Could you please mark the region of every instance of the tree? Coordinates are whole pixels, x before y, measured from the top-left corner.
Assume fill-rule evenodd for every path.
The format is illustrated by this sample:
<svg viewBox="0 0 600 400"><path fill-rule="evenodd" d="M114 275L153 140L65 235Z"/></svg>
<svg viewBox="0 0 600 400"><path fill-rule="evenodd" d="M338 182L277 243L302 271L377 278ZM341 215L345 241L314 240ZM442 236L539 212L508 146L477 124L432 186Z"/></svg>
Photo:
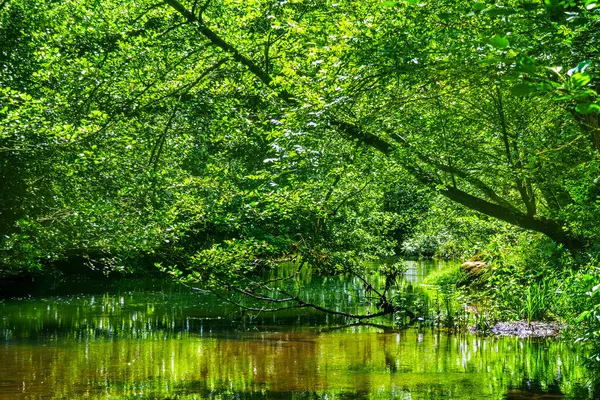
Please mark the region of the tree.
<svg viewBox="0 0 600 400"><path fill-rule="evenodd" d="M269 301L285 300L307 307L307 301L255 280L273 261L292 258L311 263L320 273L364 275L358 260L364 256L390 254L394 245L388 234L399 226L398 216L383 207L384 199L407 173L423 187L468 208L519 227L543 233L568 247L577 248L598 240L597 92L593 60L598 49L583 44L594 38L598 21L596 5L526 4L517 1L494 5L465 2L326 2L315 0L284 2L270 0L149 3L143 0L95 3L79 1L61 3L20 0L2 4L0 50L4 67L1 84L0 175L11 183L0 198L2 263L15 270L82 254L118 267L142 253L159 261L174 274ZM385 291L376 293L380 310L391 313L398 308ZM390 280L398 275L401 267L386 270ZM379 290L365 281L366 293Z"/></svg>
<svg viewBox="0 0 600 400"><path fill-rule="evenodd" d="M208 78L222 66L222 60L183 46L183 38L170 22L155 18L138 19L157 7L139 3L90 5L83 2L54 3L21 1L3 5L1 12L3 73L0 91L0 150L2 158L0 175L9 183L1 198L2 223L1 262L7 270L38 269L43 264L67 257L84 255L96 259L103 258L114 267L124 265L113 260L114 255L137 257L140 252L151 252L167 242L175 241L193 221L183 219L176 207L188 188L172 184L189 178L183 165L194 144L189 141L189 130L209 124L211 108L203 100ZM153 47L157 36L162 39L162 47ZM186 115L195 115L189 124ZM175 161L173 154L184 155Z"/></svg>
<svg viewBox="0 0 600 400"><path fill-rule="evenodd" d="M596 203L576 204L564 182L579 178L573 167L582 163L597 164L592 141L583 148L573 149L572 144L580 139L581 129L572 126L572 116L567 108L552 99L554 93L568 88L543 75L530 78L540 60L550 65L566 61L564 46L587 35L585 27L597 25L595 6L576 6L577 20L569 42L555 39L562 28L552 22L557 19L570 25L562 5L510 4L487 7L483 4L433 2L425 6L410 2L357 5L343 2L331 7L316 2L308 12L308 3L285 6L268 2L257 2L248 19L271 18L270 26L263 28L261 37L254 28L250 39L241 37L247 26L234 26L226 33L220 34L209 28L230 17L223 7L205 8L199 17L176 0L168 2L203 39L222 49L292 108L300 103L320 117L319 122L390 156L424 184L436 188L442 195L469 208L529 230L538 231L569 247L581 247L586 239L595 238L596 233L581 220L575 221L565 208L582 207L590 214ZM587 87L592 76L582 71L568 78L571 88L593 97L596 93ZM528 79L537 80L535 90L545 90L535 96L519 97L535 87L526 83ZM541 46L531 45L530 31L540 38ZM544 59L547 44L554 50L549 62ZM554 174L557 162L566 172L559 177ZM511 32L511 40L498 32ZM308 43L309 51L303 51L301 43ZM274 36L279 39L276 45L268 39ZM595 103L586 103L591 114ZM590 54L578 50L574 52L579 56ZM244 53L264 56L247 57Z"/></svg>
<svg viewBox="0 0 600 400"><path fill-rule="evenodd" d="M168 8L141 2L90 4L83 2L58 4L23 0L3 7L3 55L8 69L2 80L2 175L14 178L1 204L6 217L2 232L2 265L9 270L36 269L47 263L73 256L83 256L117 269L138 258L140 253L186 266L189 256L232 239L267 242L276 247L272 255L283 256L301 234L311 249L329 238L327 218L342 226L351 220L354 228L362 221L372 226L359 228L367 236L373 233L371 244L360 245L360 235L335 243L339 251L350 251L350 242L356 255L386 253L393 244L384 238L387 227L393 223L384 212L379 220L371 214L391 175L374 171L372 165L382 161L336 137L322 138L303 134L304 121L296 122L264 88L260 87L221 50L192 38Z"/></svg>

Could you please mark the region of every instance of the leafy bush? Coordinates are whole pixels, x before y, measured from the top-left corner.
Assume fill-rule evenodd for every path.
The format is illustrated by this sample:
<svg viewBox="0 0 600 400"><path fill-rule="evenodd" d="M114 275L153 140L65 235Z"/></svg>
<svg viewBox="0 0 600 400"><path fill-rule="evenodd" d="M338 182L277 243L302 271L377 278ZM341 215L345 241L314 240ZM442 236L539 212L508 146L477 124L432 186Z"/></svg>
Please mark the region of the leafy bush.
<svg viewBox="0 0 600 400"><path fill-rule="evenodd" d="M558 317L561 313L558 307L559 299L563 294L563 279L574 263L571 253L561 246L557 245L548 238L527 233L520 233L500 236L496 236L490 243L485 255L491 267L491 275L487 284L487 288L494 299L502 315L507 319L531 321Z"/></svg>

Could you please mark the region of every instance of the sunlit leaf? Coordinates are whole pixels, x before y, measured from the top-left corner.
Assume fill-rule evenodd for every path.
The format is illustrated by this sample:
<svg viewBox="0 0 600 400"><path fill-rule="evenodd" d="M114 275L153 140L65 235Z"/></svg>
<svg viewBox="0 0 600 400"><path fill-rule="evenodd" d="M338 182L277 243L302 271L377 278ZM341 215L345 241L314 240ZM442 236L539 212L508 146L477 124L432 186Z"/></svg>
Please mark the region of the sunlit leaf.
<svg viewBox="0 0 600 400"><path fill-rule="evenodd" d="M571 77L571 83L572 83L574 87L579 88L584 86L588 84L591 80L591 76L589 74L579 73L580 72L573 74Z"/></svg>
<svg viewBox="0 0 600 400"><path fill-rule="evenodd" d="M509 40L505 37L500 36L496 36L489 40L490 44L494 47L498 49L504 49L509 46Z"/></svg>
<svg viewBox="0 0 600 400"><path fill-rule="evenodd" d="M558 1L560 0L544 0L544 3L547 8L552 9L559 8L557 7L562 7L560 2Z"/></svg>
<svg viewBox="0 0 600 400"><path fill-rule="evenodd" d="M585 5L586 9L588 10L592 10L597 7L598 7L598 4L596 0L586 0Z"/></svg>
<svg viewBox="0 0 600 400"><path fill-rule="evenodd" d="M486 9L486 7L485 3L475 2L473 5L473 9L477 11L482 11Z"/></svg>
<svg viewBox="0 0 600 400"><path fill-rule="evenodd" d="M584 321L590 314L590 312L589 311L585 311L581 313L576 320L577 323Z"/></svg>

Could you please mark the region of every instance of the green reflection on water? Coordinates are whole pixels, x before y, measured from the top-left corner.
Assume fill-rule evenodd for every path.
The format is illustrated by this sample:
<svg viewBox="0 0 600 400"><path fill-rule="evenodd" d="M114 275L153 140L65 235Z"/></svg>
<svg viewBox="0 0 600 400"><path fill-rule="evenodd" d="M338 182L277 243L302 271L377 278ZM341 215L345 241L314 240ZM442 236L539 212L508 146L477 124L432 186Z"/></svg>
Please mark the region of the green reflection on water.
<svg viewBox="0 0 600 400"><path fill-rule="evenodd" d="M213 331L253 329L255 325L271 326L277 329L302 329L306 327L344 324L344 318L328 315L309 309L295 310L273 314L264 313L250 316L241 314L237 308L212 295L194 292L188 288L164 281L124 279L119 281L87 281L49 288L43 285L43 296L0 301L0 338L23 339L47 339L69 337L81 339L95 337L144 338L160 337L190 333L205 333ZM304 300L335 310L356 313L374 311L374 305L369 300L362 281L355 277L314 277L306 269L299 279L303 288L301 294ZM406 283L417 282L438 266L437 262L410 262L411 267L407 272ZM375 267L367 279L376 287L385 286L385 278L379 275ZM296 266L284 265L269 278L287 275ZM392 323L389 318L377 321Z"/></svg>
<svg viewBox="0 0 600 400"><path fill-rule="evenodd" d="M594 398L587 386L582 356L563 343L556 341L483 338L470 335L448 335L431 330L421 331L413 329L389 333L369 327L354 327L337 330L331 328L350 321L310 311L257 316L251 321L217 298L161 281L124 280L119 282L84 282L79 286L57 287L40 297L0 300L0 399L76 398L105 399L159 398L166 399L233 398L372 398L431 399L528 398L541 394L571 398ZM310 285L306 295L313 301L353 311L369 308L370 304L356 304L364 296L362 283L351 279L326 279L307 276L304 283ZM437 265L417 262L408 272L407 280L417 283ZM374 274L370 278L375 284L380 277Z"/></svg>
<svg viewBox="0 0 600 400"><path fill-rule="evenodd" d="M574 396L579 384L585 381L585 373L579 366L583 360L562 343L545 341L526 341L510 338L497 339L410 330L397 333L378 333L361 328L335 332L243 333L222 337L202 338L198 336L164 339L105 339L80 341L67 339L40 345L30 343L8 344L0 348L2 379L0 383L0 398L34 398L41 393L58 398L64 397L117 398L138 395L148 398L200 398L237 393L273 399L294 392L298 398L310 394L320 397L344 394L351 397L374 397L389 398L393 395L414 398L502 398L509 387L520 387L524 381L533 381L547 388L557 384L563 394Z"/></svg>

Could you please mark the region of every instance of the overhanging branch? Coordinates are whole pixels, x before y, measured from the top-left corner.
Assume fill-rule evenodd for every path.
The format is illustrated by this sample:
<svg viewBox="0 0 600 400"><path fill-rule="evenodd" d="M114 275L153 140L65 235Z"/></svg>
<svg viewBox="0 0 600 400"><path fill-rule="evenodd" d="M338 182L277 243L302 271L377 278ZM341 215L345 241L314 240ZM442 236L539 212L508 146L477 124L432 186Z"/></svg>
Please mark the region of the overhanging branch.
<svg viewBox="0 0 600 400"><path fill-rule="evenodd" d="M581 244L578 240L570 237L566 234L559 222L537 218L535 216L522 213L505 200L501 198L490 188L480 180L456 169L434 163L429 158L422 161L443 171L450 172L458 176L459 172L462 178L481 191L495 203L474 196L455 187L447 186L440 188L438 192L451 200L476 211L526 229L544 233L556 241L571 246L576 246ZM266 85L274 89L280 99L289 104L295 104L295 100L290 93L272 86L272 79L269 74L250 59L241 54L234 46L224 40L215 32L209 28L191 12L176 0L166 0L164 1L180 14L190 23L194 24L201 35L230 55L235 60L245 67L256 77ZM329 122L331 126L335 126L341 130L348 136L365 144L377 150L386 155L391 155L395 147L387 141L350 123L333 118ZM440 182L417 166L404 164L403 166L420 181L428 185L433 185Z"/></svg>

